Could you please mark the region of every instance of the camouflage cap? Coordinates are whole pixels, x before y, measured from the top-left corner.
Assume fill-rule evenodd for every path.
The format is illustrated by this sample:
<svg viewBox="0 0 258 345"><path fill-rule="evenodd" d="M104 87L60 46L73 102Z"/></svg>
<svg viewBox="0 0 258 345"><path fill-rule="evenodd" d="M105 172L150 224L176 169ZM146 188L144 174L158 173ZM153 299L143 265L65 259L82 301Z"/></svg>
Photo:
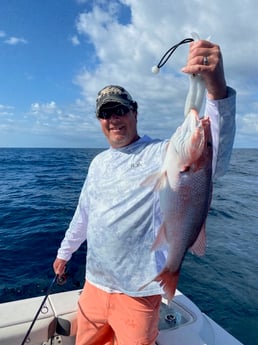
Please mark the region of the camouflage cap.
<svg viewBox="0 0 258 345"><path fill-rule="evenodd" d="M131 96L123 87L115 85L110 85L105 87L97 93L99 94L98 95L96 101L96 115L98 116L99 111L102 106L108 103L119 103L128 107L129 107L135 103L132 98Z"/></svg>

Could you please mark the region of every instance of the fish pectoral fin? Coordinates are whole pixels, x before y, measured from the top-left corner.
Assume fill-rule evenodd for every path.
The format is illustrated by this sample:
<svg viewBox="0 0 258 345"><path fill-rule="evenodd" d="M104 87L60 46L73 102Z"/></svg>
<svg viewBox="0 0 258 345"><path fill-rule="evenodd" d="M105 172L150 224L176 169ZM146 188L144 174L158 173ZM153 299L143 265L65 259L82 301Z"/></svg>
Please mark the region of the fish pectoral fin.
<svg viewBox="0 0 258 345"><path fill-rule="evenodd" d="M151 251L156 250L165 243L167 242L166 231L165 223L162 223L162 224L159 229L157 236L154 241L151 250L153 250Z"/></svg>
<svg viewBox="0 0 258 345"><path fill-rule="evenodd" d="M159 172L152 174L146 178L143 182L141 182L140 186L147 187L145 186L153 185L155 186L157 182L157 181L159 178L160 172Z"/></svg>
<svg viewBox="0 0 258 345"><path fill-rule="evenodd" d="M206 246L206 234L205 223L204 223L198 236L196 240L193 245L189 248L189 251L193 254L200 256L202 256L205 254Z"/></svg>
<svg viewBox="0 0 258 345"><path fill-rule="evenodd" d="M166 171L162 172L159 172L151 175L146 178L140 185L144 187L151 185L153 185L155 191L158 191L166 186L167 180L167 175Z"/></svg>

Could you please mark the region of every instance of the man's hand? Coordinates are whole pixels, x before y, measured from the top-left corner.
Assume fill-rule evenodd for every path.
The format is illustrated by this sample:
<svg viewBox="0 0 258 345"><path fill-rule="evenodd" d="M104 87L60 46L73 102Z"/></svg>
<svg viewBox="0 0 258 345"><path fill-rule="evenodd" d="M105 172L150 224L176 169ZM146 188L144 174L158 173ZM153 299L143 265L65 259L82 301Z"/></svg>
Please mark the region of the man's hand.
<svg viewBox="0 0 258 345"><path fill-rule="evenodd" d="M64 275L67 262L68 261L66 261L62 259L56 258L53 264L53 267L55 274L59 275L60 277Z"/></svg>
<svg viewBox="0 0 258 345"><path fill-rule="evenodd" d="M208 98L216 100L224 98L227 96L227 88L225 79L224 74L223 61L221 52L219 46L208 41L201 40L190 43L190 46L187 64L182 70L184 73L193 74L200 74L204 79L208 94Z"/></svg>

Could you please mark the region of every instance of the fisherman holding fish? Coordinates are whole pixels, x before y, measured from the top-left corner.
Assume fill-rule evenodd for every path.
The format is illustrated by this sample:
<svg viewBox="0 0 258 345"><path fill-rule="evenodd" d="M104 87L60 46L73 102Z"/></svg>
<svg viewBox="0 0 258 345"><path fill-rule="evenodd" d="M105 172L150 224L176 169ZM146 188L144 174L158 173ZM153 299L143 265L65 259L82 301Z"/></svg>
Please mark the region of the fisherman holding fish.
<svg viewBox="0 0 258 345"><path fill-rule="evenodd" d="M205 245L205 222L211 199L212 179L226 172L232 149L235 130L235 91L227 86L224 75L222 56L219 46L208 41L200 40L190 44L189 54L186 66L182 70L185 74L201 76L207 88L205 114L207 118L199 119L197 109L191 109L183 124L169 140L156 140L147 136L139 137L137 130L137 103L123 87L112 85L104 87L98 94L96 102L96 116L111 148L102 152L93 159L81 192L77 208L59 249L53 265L55 273L59 275L64 274L66 264L77 249L87 238L86 282L79 299L78 306L76 345L104 344L129 345L138 344L153 345L158 335L159 307L164 292L170 300L175 291L183 258L188 249L199 255L203 254Z"/></svg>

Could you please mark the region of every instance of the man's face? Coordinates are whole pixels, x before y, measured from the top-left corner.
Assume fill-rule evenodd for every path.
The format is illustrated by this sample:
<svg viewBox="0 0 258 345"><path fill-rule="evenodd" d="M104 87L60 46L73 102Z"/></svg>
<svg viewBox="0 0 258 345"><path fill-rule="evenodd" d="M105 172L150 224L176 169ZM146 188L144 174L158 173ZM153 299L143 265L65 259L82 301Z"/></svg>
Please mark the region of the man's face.
<svg viewBox="0 0 258 345"><path fill-rule="evenodd" d="M99 119L101 128L109 143L113 148L120 148L128 145L138 139L137 128L137 112L130 109L127 113L122 116L118 116L114 112L109 119Z"/></svg>

